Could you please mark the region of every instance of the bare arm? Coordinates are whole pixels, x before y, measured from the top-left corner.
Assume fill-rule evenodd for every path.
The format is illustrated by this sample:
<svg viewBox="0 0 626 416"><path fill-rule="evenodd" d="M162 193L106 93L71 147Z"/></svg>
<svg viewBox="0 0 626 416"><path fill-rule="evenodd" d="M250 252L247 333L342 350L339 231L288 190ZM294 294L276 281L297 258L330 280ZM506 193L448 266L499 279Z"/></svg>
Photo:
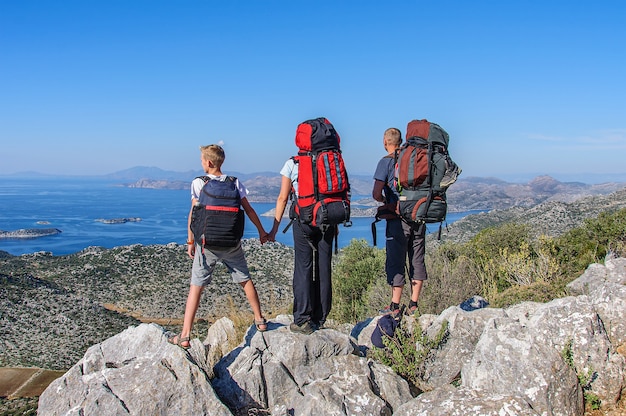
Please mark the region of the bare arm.
<svg viewBox="0 0 626 416"><path fill-rule="evenodd" d="M284 213L289 197L292 187L291 178L282 175L281 187L276 203L274 223L272 229L270 233L270 239L274 240Z"/></svg>
<svg viewBox="0 0 626 416"><path fill-rule="evenodd" d="M188 235L187 242L194 242L194 237L192 232L191 231L190 227L193 209L193 208L199 200L192 198L190 211L189 212L188 216L187 231ZM195 244L193 243L191 244L187 244L187 252L189 257L193 259L194 258L195 250Z"/></svg>
<svg viewBox="0 0 626 416"><path fill-rule="evenodd" d="M372 196L376 201L381 202L385 202L385 198L383 194L383 190L385 185L385 182L379 180L375 180L372 192Z"/></svg>
<svg viewBox="0 0 626 416"><path fill-rule="evenodd" d="M254 225L255 225L258 231L260 240L263 243L267 241L267 234L263 227L259 218L256 212L245 197L241 199L241 204L246 214Z"/></svg>

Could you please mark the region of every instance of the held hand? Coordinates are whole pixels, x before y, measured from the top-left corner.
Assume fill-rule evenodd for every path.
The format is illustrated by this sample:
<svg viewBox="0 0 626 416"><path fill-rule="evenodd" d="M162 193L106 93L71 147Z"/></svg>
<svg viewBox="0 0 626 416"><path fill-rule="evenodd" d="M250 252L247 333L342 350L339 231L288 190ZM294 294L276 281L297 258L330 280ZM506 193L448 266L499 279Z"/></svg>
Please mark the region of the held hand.
<svg viewBox="0 0 626 416"><path fill-rule="evenodd" d="M260 235L260 240L261 244L263 244L268 241L269 241L269 234L265 232L261 234Z"/></svg>
<svg viewBox="0 0 626 416"><path fill-rule="evenodd" d="M276 230L275 229L271 229L273 230L268 234L268 240L273 242L277 241L275 239L276 234Z"/></svg>
<svg viewBox="0 0 626 416"><path fill-rule="evenodd" d="M271 240L271 241L275 241L275 237L278 232L280 221L279 221L275 219L271 231L269 232Z"/></svg>

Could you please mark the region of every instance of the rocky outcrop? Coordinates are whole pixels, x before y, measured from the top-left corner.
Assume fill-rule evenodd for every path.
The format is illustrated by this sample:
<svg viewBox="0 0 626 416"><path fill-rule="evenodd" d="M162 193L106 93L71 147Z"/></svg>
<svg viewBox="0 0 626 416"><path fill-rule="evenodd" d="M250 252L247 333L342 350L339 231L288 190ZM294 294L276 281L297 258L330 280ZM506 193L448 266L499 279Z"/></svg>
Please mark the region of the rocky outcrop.
<svg viewBox="0 0 626 416"><path fill-rule="evenodd" d="M623 351L626 338L625 314L626 310L626 259L611 259L604 265L594 264L577 280L567 286L571 296L544 303L525 302L506 309L485 308L469 311L454 305L439 315L425 315L416 320L406 318L402 325L422 329L426 335L433 336L445 324L447 334L439 347L430 351L422 368L420 387L423 392L413 397L407 383L387 367L366 357L377 317L354 326L348 333L331 329L320 330L309 336L291 333L288 328L291 318L283 315L271 320L268 331L261 333L251 327L242 342L210 368L211 350L218 350L215 360L226 351L219 346L229 343L230 337L218 339L231 326L225 320L210 332L204 345L195 338L188 352L167 343L162 328L145 324L131 328L89 349L84 358L62 377L50 385L40 398L39 414L191 414L408 415L583 415L585 396L599 399L603 408L614 406L626 394L626 358L616 351Z"/></svg>
<svg viewBox="0 0 626 416"><path fill-rule="evenodd" d="M187 351L168 343L165 333L159 326L152 324L140 324L89 348L84 357L63 376L50 384L39 399L38 414L47 415L155 415L159 414L194 415L230 415L231 413L215 394L206 373L204 347L198 339L192 340L192 347Z"/></svg>
<svg viewBox="0 0 626 416"><path fill-rule="evenodd" d="M245 414L252 409L267 409L272 414L306 414L310 415L353 414L383 415L392 413L393 408L411 399L408 384L388 368L358 355L358 349L349 336L332 329L320 330L309 336L290 333L288 327L291 317L280 316L271 322L268 332L249 334L245 344L237 348L215 366L216 379L212 382L216 392L236 414Z"/></svg>

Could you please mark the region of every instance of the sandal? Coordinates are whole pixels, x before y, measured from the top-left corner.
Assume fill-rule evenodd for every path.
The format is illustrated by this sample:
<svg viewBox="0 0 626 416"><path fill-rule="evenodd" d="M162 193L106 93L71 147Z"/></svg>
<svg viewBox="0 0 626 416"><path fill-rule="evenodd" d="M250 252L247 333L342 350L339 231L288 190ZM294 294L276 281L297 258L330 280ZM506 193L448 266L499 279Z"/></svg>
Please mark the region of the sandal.
<svg viewBox="0 0 626 416"><path fill-rule="evenodd" d="M264 318L260 319L262 320L254 320L254 324L258 332L265 332L268 328L267 320Z"/></svg>
<svg viewBox="0 0 626 416"><path fill-rule="evenodd" d="M176 345L185 350L189 349L191 345L190 344L190 337L182 337L182 336L178 334L171 337L166 340L171 344ZM188 344L186 346L181 344L185 342Z"/></svg>

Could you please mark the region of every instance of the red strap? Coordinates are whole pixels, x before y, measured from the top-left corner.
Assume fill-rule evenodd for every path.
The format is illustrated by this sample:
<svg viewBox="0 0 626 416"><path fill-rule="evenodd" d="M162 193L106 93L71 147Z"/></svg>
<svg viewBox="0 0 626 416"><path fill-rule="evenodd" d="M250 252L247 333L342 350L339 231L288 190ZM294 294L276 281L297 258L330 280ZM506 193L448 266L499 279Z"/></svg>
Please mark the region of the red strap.
<svg viewBox="0 0 626 416"><path fill-rule="evenodd" d="M208 206L208 205L204 207L207 210L221 211L232 212L238 212L240 208L236 207L214 206Z"/></svg>

